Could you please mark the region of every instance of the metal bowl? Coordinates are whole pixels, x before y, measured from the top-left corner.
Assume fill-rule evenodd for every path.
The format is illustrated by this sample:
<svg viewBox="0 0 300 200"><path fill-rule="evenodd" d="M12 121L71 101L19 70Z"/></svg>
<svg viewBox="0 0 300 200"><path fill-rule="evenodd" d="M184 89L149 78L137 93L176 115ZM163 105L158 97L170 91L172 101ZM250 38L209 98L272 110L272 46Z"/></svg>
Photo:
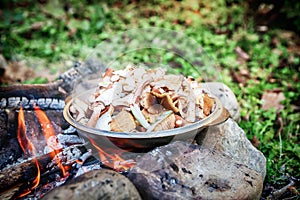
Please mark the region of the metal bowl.
<svg viewBox="0 0 300 200"><path fill-rule="evenodd" d="M190 140L192 141L196 136L200 132L207 127L221 123L228 119L230 113L222 105L219 99L215 98L216 105L214 111L207 117L192 124L178 128L154 132L115 132L102 130L88 127L76 121L72 116L69 110L73 102L73 99L78 98L86 97L87 96L86 92L78 95L74 95L72 99L66 103L63 113L63 115L67 122L77 129L78 133L82 136L89 141L93 140L97 146L116 147L127 150L134 151L139 151L149 149L167 144L175 140L183 140L185 141Z"/></svg>

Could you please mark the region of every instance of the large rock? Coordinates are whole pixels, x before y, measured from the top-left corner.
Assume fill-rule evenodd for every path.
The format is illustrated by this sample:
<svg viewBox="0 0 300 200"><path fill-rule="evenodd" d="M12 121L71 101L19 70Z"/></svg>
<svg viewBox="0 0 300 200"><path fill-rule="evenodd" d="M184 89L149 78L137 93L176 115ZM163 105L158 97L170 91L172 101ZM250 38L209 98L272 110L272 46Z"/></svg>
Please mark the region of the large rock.
<svg viewBox="0 0 300 200"><path fill-rule="evenodd" d="M237 162L245 165L254 170L260 173L264 181L266 173L266 159L262 153L254 147L251 143L247 138L243 129L241 129L235 121L229 118L227 121L219 125L210 127L208 128L207 132L202 133L198 136L197 143L201 145L203 148L207 148L214 151L218 151L223 153L227 155Z"/></svg>
<svg viewBox="0 0 300 200"><path fill-rule="evenodd" d="M138 189L143 199L252 199L259 199L262 191L263 181L260 174L246 166L235 161L228 156L218 151L214 151L184 142L176 142L157 148L141 157L137 162L136 166L130 172L128 176Z"/></svg>
<svg viewBox="0 0 300 200"><path fill-rule="evenodd" d="M202 87L205 88L211 93L219 99L224 107L229 111L231 118L235 120L235 121L239 121L240 119L240 109L235 95L230 88L226 85L220 82L209 82L201 84Z"/></svg>
<svg viewBox="0 0 300 200"><path fill-rule="evenodd" d="M236 161L246 165L252 169L257 170L261 175L264 180L266 173L266 159L263 154L254 147L246 137L244 130L241 129L235 121L240 121L240 110L239 105L236 98L234 94L230 88L224 84L220 82L210 82L200 85L208 90L219 99L224 107L229 111L231 118L226 121L226 122L214 127L210 127L207 132L199 137L198 143L202 145L203 147L220 151L231 157Z"/></svg>
<svg viewBox="0 0 300 200"><path fill-rule="evenodd" d="M91 171L72 180L71 180L69 184L56 188L46 195L43 199L48 199L77 200L96 200L100 199L107 200L119 200L123 199L132 200L137 200L141 199L139 194L137 190L133 184L124 176L114 171L105 169Z"/></svg>

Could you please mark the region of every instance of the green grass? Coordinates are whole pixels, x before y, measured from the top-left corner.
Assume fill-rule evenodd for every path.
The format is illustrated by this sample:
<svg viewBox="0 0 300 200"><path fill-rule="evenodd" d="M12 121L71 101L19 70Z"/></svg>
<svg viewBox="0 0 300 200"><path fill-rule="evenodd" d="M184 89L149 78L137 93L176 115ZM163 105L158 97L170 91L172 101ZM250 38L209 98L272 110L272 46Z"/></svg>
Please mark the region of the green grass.
<svg viewBox="0 0 300 200"><path fill-rule="evenodd" d="M149 27L154 26L173 30L182 31L201 45L209 58L214 61L214 66L220 70L223 82L230 86L236 95L240 104L242 118L240 125L245 131L247 136L251 141L255 136L260 142L258 149L262 151L267 159L267 176L264 182L272 184L279 188L288 183L288 176L299 178L299 162L300 158L299 135L300 118L299 109L299 93L300 89L299 74L300 57L298 52L294 48L299 47L299 36L290 32L274 28L263 34L256 31L256 23L251 16L246 18L247 4L242 1L218 0L214 1L204 0L200 4L195 1L157 1L153 4L144 2L120 3L88 3L84 4L74 0L67 3L60 3L56 1L47 1L43 4L30 1L24 3L6 2L2 11L0 27L0 49L5 58L9 60L31 59L29 66L34 69L47 68L53 73L61 73L71 67L70 62L83 61L100 42L123 30L139 27ZM172 66L181 66L177 71L186 75L198 75L191 68L191 64L182 58L173 54L158 50L141 50L119 58L116 63L121 63L125 60L137 63L160 63ZM280 110L273 109L265 111L261 109L262 103L261 97L264 92L273 89L279 89L283 92L286 99L282 102L284 108ZM238 55L234 52L237 47L242 48L251 58L242 63L238 63ZM249 74L243 77L244 81L237 81L232 74L239 74L240 69L246 70ZM46 82L43 77L39 77L25 83L35 83ZM42 60L43 66L35 65Z"/></svg>

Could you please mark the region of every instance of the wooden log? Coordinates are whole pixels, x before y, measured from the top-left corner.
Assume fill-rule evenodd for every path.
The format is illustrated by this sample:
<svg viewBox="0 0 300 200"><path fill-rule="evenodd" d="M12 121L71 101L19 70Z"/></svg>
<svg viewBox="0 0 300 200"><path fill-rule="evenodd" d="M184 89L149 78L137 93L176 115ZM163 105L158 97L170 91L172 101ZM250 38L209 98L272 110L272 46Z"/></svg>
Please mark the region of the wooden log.
<svg viewBox="0 0 300 200"><path fill-rule="evenodd" d="M59 91L59 87L62 82L62 80L60 80L53 83L43 84L21 84L8 86L0 87L0 96L2 100L2 98L17 97L25 97L29 99L36 99L45 97L58 98L64 98L64 94Z"/></svg>
<svg viewBox="0 0 300 200"><path fill-rule="evenodd" d="M0 171L0 193L1 193L18 184L23 183L28 180L35 177L37 174L35 161L32 158L21 163L12 165ZM37 158L40 168L42 174L46 171L46 167L48 163L52 160L49 153L38 157Z"/></svg>
<svg viewBox="0 0 300 200"><path fill-rule="evenodd" d="M13 145L9 149L7 146L8 141L16 141L16 138L7 137L9 133L15 135L17 130L16 121L17 110L19 109L20 105L25 105L25 109L32 109L33 104L37 104L47 112L47 110L62 110L64 106L64 101L67 96L70 95L76 84L81 81L85 77L92 75L96 75L96 73L100 68L104 69L104 67L97 62L88 61L83 64L84 65L78 64L58 77L58 80L52 83L44 84L31 84L27 85L23 84L0 87L0 120L1 118L0 128L1 134L0 147L4 146L3 152L8 151L12 152ZM6 164L3 161L3 165L0 169L0 198L2 193L7 191L11 188L16 187L24 182L33 178L36 176L36 164L34 160L30 159L20 163L14 163ZM38 157L41 173L45 173L47 164L51 161L50 155L46 154ZM55 116L64 122L59 125L62 129L65 123L61 116ZM9 154L4 154L0 158L5 160L7 156L10 157L11 153ZM55 121L55 119L50 119L51 121ZM20 152L20 148L18 148L18 152Z"/></svg>
<svg viewBox="0 0 300 200"><path fill-rule="evenodd" d="M29 159L24 161L24 162L8 166L4 169L0 171L0 193L4 192L20 184L21 183L22 184L28 181L28 180L32 180L36 177L37 173L37 169L35 160L31 158ZM41 175L43 176L44 173L48 172L49 169L47 167L52 161L50 154L46 154L39 156L36 158L38 161ZM64 154L67 154L72 155L72 151L76 148L76 149L80 150L81 154L87 151L84 145L77 145L75 146L69 147L63 150ZM67 165L71 165L74 160L66 160L65 164ZM73 159L77 159L80 155L76 155ZM58 150L61 152L62 150ZM56 170L58 169L53 169Z"/></svg>

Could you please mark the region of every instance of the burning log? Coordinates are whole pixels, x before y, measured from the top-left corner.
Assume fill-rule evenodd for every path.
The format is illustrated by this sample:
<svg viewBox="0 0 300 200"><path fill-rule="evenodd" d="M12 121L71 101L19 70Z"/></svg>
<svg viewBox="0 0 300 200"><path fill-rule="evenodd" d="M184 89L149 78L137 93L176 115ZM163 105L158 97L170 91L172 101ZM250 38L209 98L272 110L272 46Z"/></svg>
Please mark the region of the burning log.
<svg viewBox="0 0 300 200"><path fill-rule="evenodd" d="M0 199L5 198L11 198L12 194L16 193L14 197L19 197L20 192L26 187L30 189L37 186L39 181L43 184L50 180L52 176L64 176L60 169L58 169L58 165L67 171L71 170L76 162L78 157L87 150L83 146L84 141L77 136L76 129L70 129L68 123L62 118L62 111L65 105L64 99L70 94L76 82L84 76L95 73L99 68L89 61L84 65L78 65L60 76L58 81L49 84L21 85L16 85L4 87L0 87L0 186ZM20 112L22 106L26 119L20 119ZM57 163L57 154L60 154L61 164ZM73 152L74 149L78 149L77 154ZM19 130L22 123L23 130ZM54 163L53 167L48 163ZM38 179L37 174L41 175ZM54 151L56 155L52 155Z"/></svg>
<svg viewBox="0 0 300 200"><path fill-rule="evenodd" d="M24 184L27 185L29 180L34 180L37 175L37 168L36 161L38 164L41 176L41 182L47 182L51 181L50 175L54 173L63 176L61 169L56 165L51 165L51 163L57 163L53 159L53 155L50 153L44 155L38 156L34 159L29 159L21 163L16 164L12 167L10 166L0 171L0 193L1 193L15 187L19 190ZM63 150L59 150L60 156L62 160L64 160L63 166L67 172L72 170L72 166L80 157L82 155L88 150L82 145L78 146L74 146Z"/></svg>
<svg viewBox="0 0 300 200"><path fill-rule="evenodd" d="M25 182L29 179L31 179L35 177L37 173L36 170L36 165L34 160L30 158L30 160L24 161L23 163L15 164L13 168L9 166L7 168L0 171L0 191L2 192L12 187ZM49 162L51 162L52 158L51 159L50 154L48 154L37 157L38 163L39 161L39 166L42 173L46 172L46 169Z"/></svg>

